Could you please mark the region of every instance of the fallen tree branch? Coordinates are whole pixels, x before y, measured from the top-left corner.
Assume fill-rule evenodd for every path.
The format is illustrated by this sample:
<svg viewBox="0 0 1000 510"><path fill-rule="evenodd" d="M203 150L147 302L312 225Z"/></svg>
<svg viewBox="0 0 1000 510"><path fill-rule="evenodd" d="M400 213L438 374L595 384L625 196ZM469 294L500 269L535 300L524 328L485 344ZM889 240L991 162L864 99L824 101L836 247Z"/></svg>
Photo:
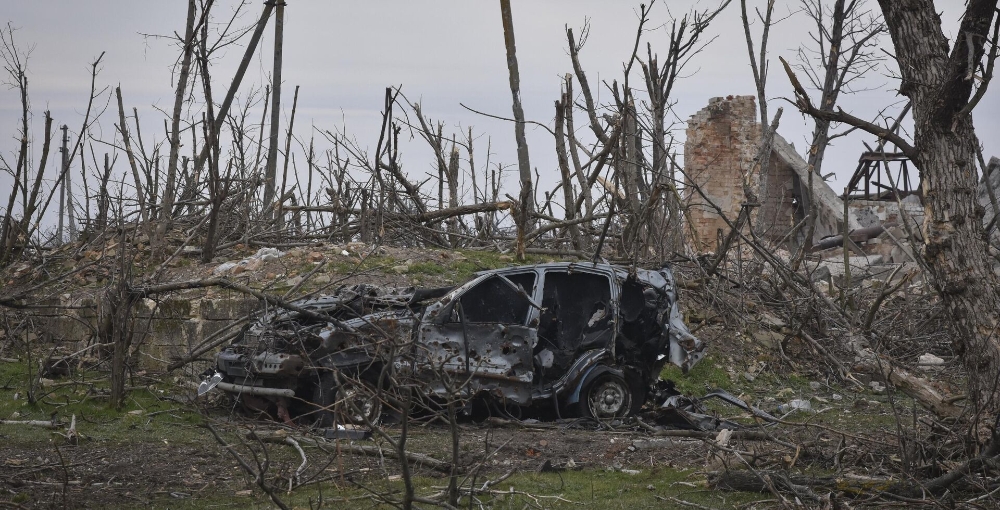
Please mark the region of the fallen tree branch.
<svg viewBox="0 0 1000 510"><path fill-rule="evenodd" d="M815 118L832 122L843 123L861 129L893 144L912 161L918 161L918 154L915 148L900 136L888 129L847 113L840 109L833 111L823 110L814 106L789 65L783 58L779 57L784 67L786 73L795 91L796 100L793 104L803 113Z"/></svg>
<svg viewBox="0 0 1000 510"><path fill-rule="evenodd" d="M289 436L285 430L280 429L273 431L250 431L247 435L268 442L284 443L286 438L292 438L303 444L317 445L326 442L321 440L299 436ZM384 449L373 446L342 443L338 446L339 450L362 455L378 457L388 457L399 460L396 450ZM411 464L424 465L436 471L450 474L452 467L450 463L444 462L424 454L410 452L406 452L406 460Z"/></svg>
<svg viewBox="0 0 1000 510"><path fill-rule="evenodd" d="M249 465L243 457L230 445L225 441L214 427L209 424L203 425L208 429L220 445L224 447L245 471L253 477L254 481L261 490L265 492L274 504L283 510L289 510L288 506L274 494L272 489L268 487L263 475L263 472L259 472Z"/></svg>
<svg viewBox="0 0 1000 510"><path fill-rule="evenodd" d="M399 220L420 223L431 223L459 216L471 214L491 212L502 210L510 210L513 205L510 201L495 202L465 205L420 213L410 214L393 213L386 211L381 214L386 221ZM363 210L334 206L284 206L283 211L294 212L299 211L316 212L346 213L356 215L361 215Z"/></svg>
<svg viewBox="0 0 1000 510"><path fill-rule="evenodd" d="M55 430L62 428L62 424L56 421L34 420L0 420L0 425L15 425L36 426Z"/></svg>
<svg viewBox="0 0 1000 510"><path fill-rule="evenodd" d="M895 387L918 402L924 408L943 418L956 418L962 414L963 408L956 405L933 387L928 380L911 373L886 357L880 355L869 347L862 345L859 337L854 337L847 342L851 348L860 359L857 365L866 370L879 374Z"/></svg>

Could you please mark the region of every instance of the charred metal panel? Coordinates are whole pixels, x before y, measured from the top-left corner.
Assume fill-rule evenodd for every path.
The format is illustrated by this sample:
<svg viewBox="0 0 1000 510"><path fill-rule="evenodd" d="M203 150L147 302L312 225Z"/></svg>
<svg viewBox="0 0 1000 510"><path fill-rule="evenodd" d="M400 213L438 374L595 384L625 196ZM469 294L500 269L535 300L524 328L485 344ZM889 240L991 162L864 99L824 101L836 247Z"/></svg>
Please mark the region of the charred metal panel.
<svg viewBox="0 0 1000 510"><path fill-rule="evenodd" d="M532 366L532 350L537 340L536 330L524 326L497 324L460 324L449 323L441 326L424 325L422 329L419 346L423 359L418 358L423 372L433 376L436 371L457 375L450 380L468 380L465 394L472 395L485 391L523 405L530 404L530 391L534 376ZM440 392L445 390L441 376L436 378Z"/></svg>

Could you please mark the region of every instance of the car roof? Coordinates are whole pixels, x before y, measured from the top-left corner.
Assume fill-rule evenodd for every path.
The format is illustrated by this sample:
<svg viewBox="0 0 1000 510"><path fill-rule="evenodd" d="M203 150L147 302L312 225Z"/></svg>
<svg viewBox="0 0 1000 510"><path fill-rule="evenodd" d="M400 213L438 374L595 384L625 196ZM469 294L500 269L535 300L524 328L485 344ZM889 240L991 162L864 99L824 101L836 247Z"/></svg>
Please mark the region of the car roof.
<svg viewBox="0 0 1000 510"><path fill-rule="evenodd" d="M639 280L665 290L673 288L673 275L669 267L665 266L659 269L645 269L639 268L631 269L624 266L606 263L584 262L550 262L508 267L504 268L480 271L476 273L476 277L491 274L504 274L515 273L527 270L549 271L554 270L583 270L615 276L619 281L623 281L633 275Z"/></svg>
<svg viewBox="0 0 1000 510"><path fill-rule="evenodd" d="M522 271L527 269L538 270L568 270L579 269L594 270L602 272L627 272L627 268L605 263L581 262L550 262L546 263L531 264L479 271L476 275L516 272Z"/></svg>

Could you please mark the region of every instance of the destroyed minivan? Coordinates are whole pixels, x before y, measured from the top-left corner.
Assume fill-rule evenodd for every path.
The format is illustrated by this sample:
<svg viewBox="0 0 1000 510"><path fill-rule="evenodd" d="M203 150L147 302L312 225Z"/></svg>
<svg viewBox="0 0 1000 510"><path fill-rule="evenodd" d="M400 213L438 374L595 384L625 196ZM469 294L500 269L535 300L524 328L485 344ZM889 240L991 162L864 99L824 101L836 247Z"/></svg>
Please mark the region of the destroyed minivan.
<svg viewBox="0 0 1000 510"><path fill-rule="evenodd" d="M664 364L669 361L687 371L704 356L705 345L687 330L677 307L675 282L668 267L656 270L632 269L601 263L548 263L483 271L466 283L453 288L399 289L359 285L343 287L332 295L294 303L312 314L283 310L267 313L217 356L217 387L235 396L250 408L269 413L290 423L293 415L317 416L325 427L332 423L334 407L352 401L344 421L377 420L382 411L381 402L372 396L375 389L391 393L401 380L430 401L457 398L467 403L480 396L509 410L532 406L555 406L559 416L570 415L606 419L631 415L642 407Z"/></svg>

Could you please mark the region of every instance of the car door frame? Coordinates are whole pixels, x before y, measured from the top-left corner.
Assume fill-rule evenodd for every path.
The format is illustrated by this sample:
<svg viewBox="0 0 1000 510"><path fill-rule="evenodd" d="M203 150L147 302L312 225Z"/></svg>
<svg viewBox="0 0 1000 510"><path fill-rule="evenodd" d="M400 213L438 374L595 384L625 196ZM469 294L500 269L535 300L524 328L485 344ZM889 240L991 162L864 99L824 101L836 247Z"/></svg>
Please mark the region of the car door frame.
<svg viewBox="0 0 1000 510"><path fill-rule="evenodd" d="M536 268L513 268L508 270L485 273L456 289L427 309L416 336L417 348L424 351L416 368L429 377L424 377L433 393L443 395L458 393L469 396L484 392L496 395L520 405L531 404L531 387L534 380L532 352L537 342L538 305L535 295L539 291L541 276ZM491 279L498 278L510 285L514 285L508 277L531 274L534 279L531 289L525 289L521 297L529 301L528 311L521 323L486 322L474 323L467 320L461 306L461 297ZM446 377L434 377L436 371L452 376ZM459 321L452 320L457 313Z"/></svg>

